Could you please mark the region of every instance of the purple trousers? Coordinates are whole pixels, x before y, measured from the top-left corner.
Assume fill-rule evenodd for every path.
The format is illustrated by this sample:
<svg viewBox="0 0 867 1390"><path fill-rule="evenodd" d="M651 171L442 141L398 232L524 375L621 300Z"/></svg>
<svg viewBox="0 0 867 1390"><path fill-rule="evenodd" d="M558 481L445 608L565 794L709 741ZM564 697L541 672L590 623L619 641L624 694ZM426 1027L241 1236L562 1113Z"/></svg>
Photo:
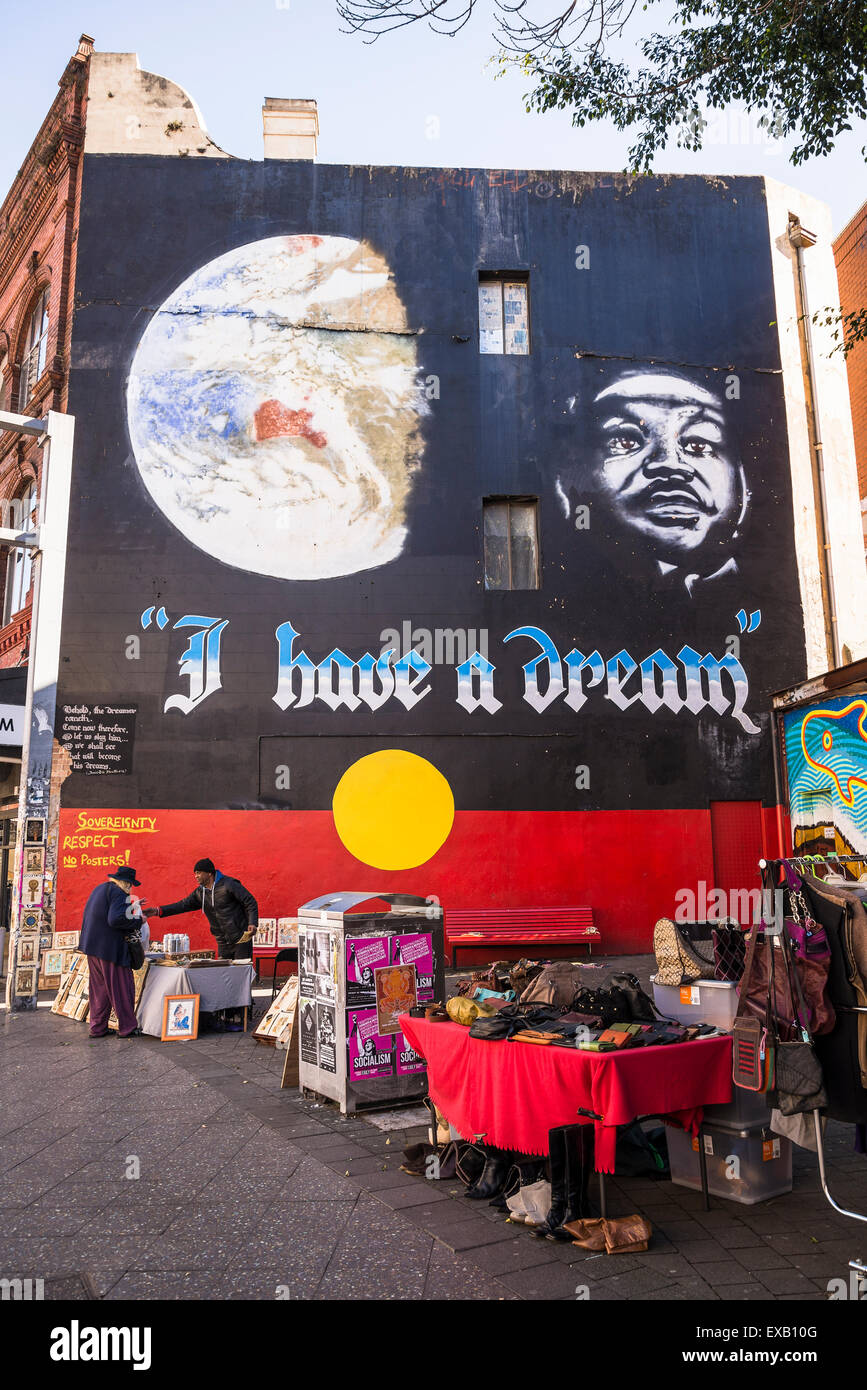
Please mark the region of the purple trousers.
<svg viewBox="0 0 867 1390"><path fill-rule="evenodd" d="M89 1011L91 1036L105 1035L110 1014L113 1007L117 1017L119 1036L127 1036L137 1028L137 1021L134 1009L135 988L132 968L113 963L88 955L89 975Z"/></svg>

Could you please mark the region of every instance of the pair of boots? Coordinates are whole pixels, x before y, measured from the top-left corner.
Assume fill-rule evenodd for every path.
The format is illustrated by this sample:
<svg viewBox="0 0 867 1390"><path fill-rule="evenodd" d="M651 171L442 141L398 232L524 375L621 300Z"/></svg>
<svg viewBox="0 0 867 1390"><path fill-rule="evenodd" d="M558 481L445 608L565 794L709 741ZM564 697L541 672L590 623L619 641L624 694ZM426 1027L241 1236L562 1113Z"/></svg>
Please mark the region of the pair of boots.
<svg viewBox="0 0 867 1390"><path fill-rule="evenodd" d="M585 1218L590 1215L588 1196L589 1177L593 1170L594 1148L594 1131L591 1125L574 1124L555 1128L549 1131L549 1147L551 1178L551 1207L545 1222L534 1229L534 1234L564 1241L572 1240L572 1236L563 1229L565 1223Z"/></svg>

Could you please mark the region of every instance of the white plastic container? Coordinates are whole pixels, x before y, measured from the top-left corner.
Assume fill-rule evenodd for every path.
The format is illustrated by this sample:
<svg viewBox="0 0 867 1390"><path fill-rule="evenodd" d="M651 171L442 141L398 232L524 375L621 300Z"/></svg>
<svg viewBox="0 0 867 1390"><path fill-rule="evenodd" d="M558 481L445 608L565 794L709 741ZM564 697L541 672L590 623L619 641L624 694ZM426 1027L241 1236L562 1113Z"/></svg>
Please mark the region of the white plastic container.
<svg viewBox="0 0 867 1390"><path fill-rule="evenodd" d="M653 982L654 1000L659 1011L665 1016L686 1024L706 1023L730 1032L737 1011L738 997L735 983L712 980L697 980L691 984L680 986L665 986Z"/></svg>
<svg viewBox="0 0 867 1390"><path fill-rule="evenodd" d="M792 1191L792 1154L790 1141L761 1126L736 1131L708 1124L700 1137L705 1146L709 1193L745 1205L752 1205ZM698 1148L699 1139L673 1126L666 1127L672 1182L696 1190L702 1189Z"/></svg>
<svg viewBox="0 0 867 1390"><path fill-rule="evenodd" d="M707 1125L719 1126L725 1129L740 1130L770 1125L771 1110L765 1093L751 1091L733 1084L732 1089L732 1101L727 1104L704 1106L704 1120Z"/></svg>

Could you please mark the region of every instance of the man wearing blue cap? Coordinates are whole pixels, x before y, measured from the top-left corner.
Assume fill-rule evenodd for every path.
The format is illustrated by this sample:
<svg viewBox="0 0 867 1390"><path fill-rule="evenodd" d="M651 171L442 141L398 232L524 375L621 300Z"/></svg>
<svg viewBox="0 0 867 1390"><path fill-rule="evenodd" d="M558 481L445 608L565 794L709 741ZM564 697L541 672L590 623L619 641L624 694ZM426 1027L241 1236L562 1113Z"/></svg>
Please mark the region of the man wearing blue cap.
<svg viewBox="0 0 867 1390"><path fill-rule="evenodd" d="M131 897L130 888L141 884L129 865L120 865L109 873L108 882L101 884L92 891L85 906L78 949L88 957L89 979L90 1036L94 1038L108 1036L107 1024L112 1008L117 1016L119 1037L128 1038L140 1034L134 1007L135 996L134 977L125 936L135 930L140 910Z"/></svg>

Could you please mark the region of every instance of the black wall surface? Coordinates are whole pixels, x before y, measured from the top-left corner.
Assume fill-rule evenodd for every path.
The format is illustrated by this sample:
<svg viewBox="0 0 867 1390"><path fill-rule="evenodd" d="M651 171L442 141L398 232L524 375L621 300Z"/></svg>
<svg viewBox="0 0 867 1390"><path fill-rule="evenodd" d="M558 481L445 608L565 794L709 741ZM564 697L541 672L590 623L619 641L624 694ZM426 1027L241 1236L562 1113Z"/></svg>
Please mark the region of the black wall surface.
<svg viewBox="0 0 867 1390"><path fill-rule="evenodd" d="M805 660L766 207L761 179L652 178L631 182L618 176L334 167L298 163L89 155L85 160L69 407L77 422L59 705L104 703L138 709L132 773L67 779L65 806L328 807L337 780L355 756L397 743L432 759L449 780L459 809L574 809L705 806L709 799L774 797L765 711L768 693L805 677ZM263 238L299 234L358 238L386 258L416 344L420 378L438 377L438 395L420 421L422 453L411 484L404 552L388 564L340 577L306 581L264 577L221 562L194 545L160 512L140 479L128 427L125 389L134 353L155 311L187 277L218 255ZM688 592L665 578L625 533L606 524L588 481L590 404L600 389L627 372L677 373L724 395L728 435L743 464L750 496L746 517L719 555L736 559L737 568ZM469 712L459 705L453 663L434 666L428 696L409 711L393 698L380 709L278 708L276 625L290 620L313 662L339 647L353 660L382 649L381 632L410 620L413 628L486 629L500 710ZM749 732L731 716L732 686L723 677L724 710L617 708L599 684L579 711L557 699L540 712L524 701L522 665L540 652L530 639L501 640L524 623L545 630L563 658L572 647L610 659L624 649L638 663L659 648L674 662L684 644L722 659L734 635L750 688L745 713L763 732ZM482 499L494 495L538 497L543 581L538 592L486 592L483 578ZM529 272L532 350L527 357L484 356L478 351L478 270ZM187 714L163 705L190 683L177 669L190 633L172 626L184 614L223 620L220 687ZM564 515L564 498L592 504L588 532ZM141 630L140 614L163 607L170 624ZM761 614L761 625L741 636L738 611ZM275 787L274 767L292 765L291 787ZM577 765L590 767L590 788L576 793ZM589 269L576 269L577 247L588 248ZM139 636L141 655L130 660L128 636Z"/></svg>

